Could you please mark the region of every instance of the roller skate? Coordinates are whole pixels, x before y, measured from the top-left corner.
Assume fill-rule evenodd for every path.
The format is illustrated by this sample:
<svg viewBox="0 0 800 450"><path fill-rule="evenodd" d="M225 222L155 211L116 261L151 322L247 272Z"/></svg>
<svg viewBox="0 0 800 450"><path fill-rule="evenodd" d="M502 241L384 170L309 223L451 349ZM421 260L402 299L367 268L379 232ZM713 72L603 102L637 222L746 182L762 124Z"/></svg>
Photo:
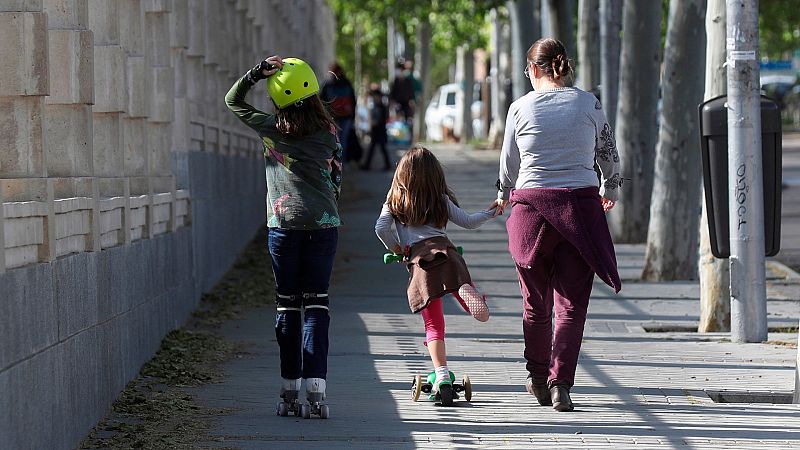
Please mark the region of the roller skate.
<svg viewBox="0 0 800 450"><path fill-rule="evenodd" d="M430 373L423 379L423 375L417 375L412 382L412 401L418 401L422 393L428 394L428 400L441 404L443 406L452 406L454 401L459 399L459 394L462 393L466 401L471 401L472 395L471 381L468 375L464 376L461 383L455 383L455 374L449 370L449 379L441 380L436 387L436 371Z"/></svg>
<svg viewBox="0 0 800 450"><path fill-rule="evenodd" d="M282 416L286 416L291 412L294 416L299 416L301 412L299 397L299 392L301 384L301 379L283 379L280 394L282 401L278 402L277 407L277 415Z"/></svg>
<svg viewBox="0 0 800 450"><path fill-rule="evenodd" d="M312 415L316 415L323 419L329 418L329 407L323 403L326 397L325 393L326 387L326 380L321 378L309 378L305 380L306 388L306 392L308 404L300 404L300 415L307 420Z"/></svg>

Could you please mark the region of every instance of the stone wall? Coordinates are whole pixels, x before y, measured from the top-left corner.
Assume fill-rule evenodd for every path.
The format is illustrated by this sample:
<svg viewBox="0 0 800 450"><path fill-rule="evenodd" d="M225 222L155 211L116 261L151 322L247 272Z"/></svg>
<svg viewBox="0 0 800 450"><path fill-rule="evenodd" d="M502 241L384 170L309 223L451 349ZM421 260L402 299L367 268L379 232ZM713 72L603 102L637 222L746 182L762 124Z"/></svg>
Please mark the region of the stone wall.
<svg viewBox="0 0 800 450"><path fill-rule="evenodd" d="M258 138L227 111L222 98L234 81L257 62L272 53L305 58L322 74L333 56L335 18L323 0L0 0L0 441L3 448L73 448L107 410L115 397L157 348L163 335L185 321L202 293L215 284L265 219L263 159ZM255 106L269 110L263 84L250 99Z"/></svg>

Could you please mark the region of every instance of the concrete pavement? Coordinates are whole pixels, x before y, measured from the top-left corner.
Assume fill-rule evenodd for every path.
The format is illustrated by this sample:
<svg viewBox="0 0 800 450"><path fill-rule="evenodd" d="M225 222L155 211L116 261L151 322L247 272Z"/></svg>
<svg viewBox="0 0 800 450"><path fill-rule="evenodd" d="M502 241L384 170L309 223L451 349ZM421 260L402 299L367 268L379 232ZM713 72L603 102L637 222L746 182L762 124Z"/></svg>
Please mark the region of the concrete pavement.
<svg viewBox="0 0 800 450"><path fill-rule="evenodd" d="M332 317L328 397L332 418L307 420L274 415L279 379L277 346L273 332L274 308L257 310L244 320L228 323L222 331L227 338L246 342L249 354L225 364L226 381L194 390L204 404L231 409L213 425L211 447L256 449L269 448L517 448L800 448L800 408L796 405L765 403L716 403L711 397L750 401L784 401L792 389L796 349L779 344L731 344L725 334L693 334L699 316L698 288L695 282L645 283L636 281L643 265L643 246L617 246L624 287L618 296L596 281L573 396L577 411L563 414L538 405L522 386L526 375L522 357L521 302L513 264L507 252L503 216L473 232L450 226L450 238L463 248L475 282L489 294L492 317L485 325L462 313L452 298L446 301L448 356L456 375L470 374L474 390L473 401L446 409L427 402L413 402L409 399L412 376L430 371L430 362L424 347L421 318L409 313L405 298L406 273L400 265L384 266L381 260L383 249L372 230L390 180L388 173L350 171L351 189L344 193L340 249L331 293ZM466 151L453 146L434 148L462 205L469 210L481 209L493 199L498 152ZM797 327L800 301L800 282L775 265L770 272L769 319L770 327ZM796 333L770 333L771 341L796 341Z"/></svg>

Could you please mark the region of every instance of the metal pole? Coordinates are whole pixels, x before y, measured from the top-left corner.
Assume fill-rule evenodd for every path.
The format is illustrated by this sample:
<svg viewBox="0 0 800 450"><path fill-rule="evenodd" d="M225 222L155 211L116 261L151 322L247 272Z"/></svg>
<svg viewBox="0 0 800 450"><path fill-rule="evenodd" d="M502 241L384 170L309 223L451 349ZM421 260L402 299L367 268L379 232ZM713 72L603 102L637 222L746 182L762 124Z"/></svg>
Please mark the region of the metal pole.
<svg viewBox="0 0 800 450"><path fill-rule="evenodd" d="M767 340L764 228L763 198L759 69L757 57L758 47L758 0L727 0L727 72L729 157L728 162L729 186L729 199L731 307L731 339L735 342L763 342Z"/></svg>

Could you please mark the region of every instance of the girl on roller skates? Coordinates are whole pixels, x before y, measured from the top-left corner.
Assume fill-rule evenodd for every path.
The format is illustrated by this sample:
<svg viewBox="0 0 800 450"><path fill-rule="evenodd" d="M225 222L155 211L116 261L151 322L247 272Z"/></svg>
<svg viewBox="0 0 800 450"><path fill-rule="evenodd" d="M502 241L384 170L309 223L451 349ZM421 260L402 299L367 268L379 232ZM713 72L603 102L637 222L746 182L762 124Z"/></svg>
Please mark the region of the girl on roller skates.
<svg viewBox="0 0 800 450"><path fill-rule="evenodd" d="M275 279L277 312L275 329L280 351L281 385L278 413L285 416L289 411L308 417L312 412L324 418L328 417L328 407L322 404L325 397L328 347L329 313L328 287L337 245L337 227L341 225L337 207L341 181L341 147L338 142L334 121L319 97L319 83L311 67L300 59L271 56L249 71L232 86L225 98L228 108L243 122L257 132L263 143L266 169L268 245ZM244 99L249 90L259 81L266 78L269 95L275 107L275 114L263 112L248 104ZM308 404L299 404L300 378L304 379Z"/></svg>
<svg viewBox="0 0 800 450"><path fill-rule="evenodd" d="M386 248L396 254L402 254L410 275L407 291L409 306L413 313L421 313L424 323L426 335L425 342L435 369L435 380L432 387L433 396L445 390L452 390L452 379L448 369L444 339L445 333L442 299L445 294L453 294L465 311L481 322L489 320L489 313L485 297L475 288L464 260L444 231L448 221L467 229L474 229L496 216L493 209L468 214L460 208L453 193L447 185L442 167L434 155L424 147L416 146L406 152L398 163L386 201L376 222L375 231Z"/></svg>

